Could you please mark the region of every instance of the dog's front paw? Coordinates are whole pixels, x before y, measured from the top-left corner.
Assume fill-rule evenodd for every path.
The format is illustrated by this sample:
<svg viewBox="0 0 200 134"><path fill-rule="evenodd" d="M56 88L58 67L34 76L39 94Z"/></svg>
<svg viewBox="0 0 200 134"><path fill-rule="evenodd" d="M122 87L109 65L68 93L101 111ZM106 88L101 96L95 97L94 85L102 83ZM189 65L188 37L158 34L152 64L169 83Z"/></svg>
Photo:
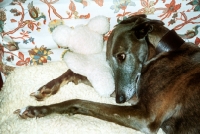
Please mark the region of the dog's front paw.
<svg viewBox="0 0 200 134"><path fill-rule="evenodd" d="M45 85L44 85L37 90L37 91L30 94L30 96L34 97L37 101L42 101L46 98L54 94L58 91L60 87L60 82L59 84L58 80L55 79L49 82Z"/></svg>
<svg viewBox="0 0 200 134"><path fill-rule="evenodd" d="M24 119L37 117L41 117L45 116L48 112L48 108L44 106L38 107L31 106L27 106L27 107L20 109L16 109L18 110L14 111L14 114L16 114L20 116L20 117Z"/></svg>
<svg viewBox="0 0 200 134"><path fill-rule="evenodd" d="M31 97L33 97L38 101L42 101L46 98L51 95L49 92L45 92L45 89L47 88L43 87L41 88L37 91L30 94ZM48 91L47 89L46 91Z"/></svg>

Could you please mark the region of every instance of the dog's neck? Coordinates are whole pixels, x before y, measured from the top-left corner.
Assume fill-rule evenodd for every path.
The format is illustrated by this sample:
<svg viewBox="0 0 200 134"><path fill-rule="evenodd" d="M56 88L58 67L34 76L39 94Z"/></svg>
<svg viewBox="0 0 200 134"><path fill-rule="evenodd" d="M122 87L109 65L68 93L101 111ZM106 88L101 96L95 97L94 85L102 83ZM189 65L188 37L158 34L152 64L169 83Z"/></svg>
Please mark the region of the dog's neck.
<svg viewBox="0 0 200 134"><path fill-rule="evenodd" d="M168 29L164 27L159 27L161 28L155 29L150 33L149 34L148 36L149 40L152 44L156 50L157 53L164 52L173 51L178 49L184 42L184 40L173 30L168 30Z"/></svg>

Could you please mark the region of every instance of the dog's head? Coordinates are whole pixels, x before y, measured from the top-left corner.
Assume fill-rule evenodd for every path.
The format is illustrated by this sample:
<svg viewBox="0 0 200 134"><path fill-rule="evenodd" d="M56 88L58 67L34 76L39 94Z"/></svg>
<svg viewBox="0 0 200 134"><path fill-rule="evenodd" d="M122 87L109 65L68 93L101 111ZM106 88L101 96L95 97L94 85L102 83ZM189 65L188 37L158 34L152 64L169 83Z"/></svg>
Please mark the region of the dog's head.
<svg viewBox="0 0 200 134"><path fill-rule="evenodd" d="M162 25L164 24L160 21L151 22L154 20L147 19L145 15L138 15L129 18L123 21L115 27L108 40L107 45L107 51L106 53L107 59L113 71L114 75L115 82L115 86L116 102L119 103L123 103L127 101L132 98L132 97L137 91L137 86L139 79L141 70L144 62L147 60L148 56L148 44L146 40L146 35L150 32L151 32L153 28L151 24L152 23L157 23Z"/></svg>

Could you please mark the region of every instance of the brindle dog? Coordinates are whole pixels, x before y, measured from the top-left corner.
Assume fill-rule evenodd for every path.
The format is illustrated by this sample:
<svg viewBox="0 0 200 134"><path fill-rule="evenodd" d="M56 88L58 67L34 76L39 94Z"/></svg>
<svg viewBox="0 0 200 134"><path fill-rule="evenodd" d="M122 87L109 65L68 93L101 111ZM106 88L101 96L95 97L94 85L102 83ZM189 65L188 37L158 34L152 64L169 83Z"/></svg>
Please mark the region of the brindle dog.
<svg viewBox="0 0 200 134"><path fill-rule="evenodd" d="M15 113L19 114L21 118L34 117L39 117L48 115L52 113L81 114L95 117L104 120L117 123L118 124L135 129L145 133L157 133L158 129L161 128L168 134L200 134L200 53L200 49L191 43L185 43L175 32L164 27L162 21L148 19L145 15L139 15L131 17L117 25L110 36L107 45L107 58L111 67L113 68L116 90L116 102L121 103L128 101L132 101L132 106L124 106L105 104L76 99L50 105L42 106L29 106L20 110L16 110ZM137 74L141 71L141 75Z"/></svg>

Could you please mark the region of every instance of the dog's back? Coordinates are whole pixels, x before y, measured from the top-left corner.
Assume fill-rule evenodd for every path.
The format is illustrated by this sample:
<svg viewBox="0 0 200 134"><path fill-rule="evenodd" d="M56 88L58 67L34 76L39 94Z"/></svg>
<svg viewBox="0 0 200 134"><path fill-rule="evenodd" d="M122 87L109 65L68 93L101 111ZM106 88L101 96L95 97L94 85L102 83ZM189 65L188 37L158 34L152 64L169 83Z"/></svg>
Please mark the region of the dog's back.
<svg viewBox="0 0 200 134"><path fill-rule="evenodd" d="M200 71L200 49L193 45L188 44L184 44L179 50L172 52L164 53L151 60L144 68L142 73L141 80L140 89L141 93L139 93L140 103L144 103L147 108L147 111L154 111L155 116L155 120L160 118L163 113L167 113L165 118L171 117L165 121L162 125L163 130L169 133L176 133L184 134L182 133L192 134L196 134L200 133ZM156 123L154 122L150 128L156 127Z"/></svg>

